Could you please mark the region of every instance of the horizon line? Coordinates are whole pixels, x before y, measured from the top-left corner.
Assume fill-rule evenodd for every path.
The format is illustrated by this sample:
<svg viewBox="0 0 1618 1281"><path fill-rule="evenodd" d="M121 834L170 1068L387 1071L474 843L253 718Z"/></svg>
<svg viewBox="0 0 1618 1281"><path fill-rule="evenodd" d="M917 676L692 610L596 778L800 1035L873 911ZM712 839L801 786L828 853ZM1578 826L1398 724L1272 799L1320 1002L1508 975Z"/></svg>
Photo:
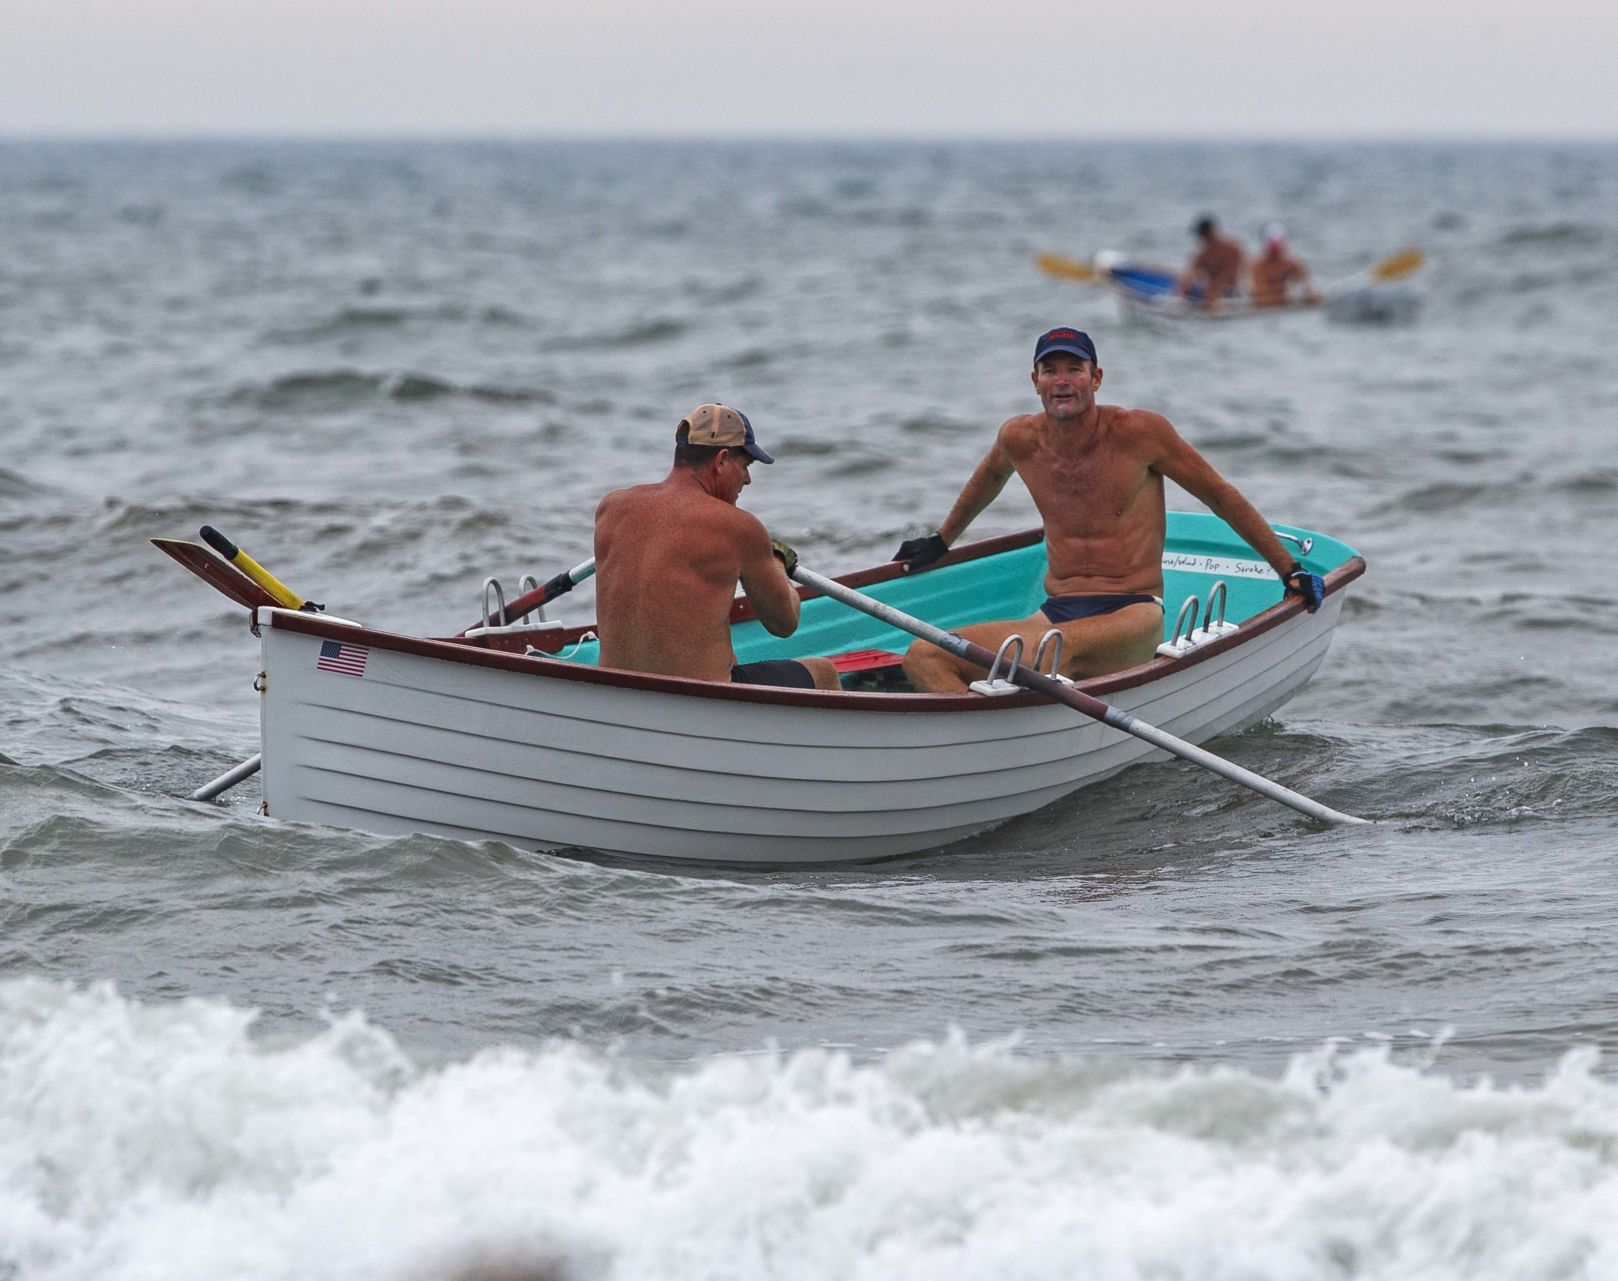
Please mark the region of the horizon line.
<svg viewBox="0 0 1618 1281"><path fill-rule="evenodd" d="M106 143L149 144L219 142L300 143L491 143L760 144L987 145L1160 144L1348 145L1431 144L1482 145L1524 143L1561 144L1618 144L1618 132L1542 131L1488 132L1479 131L1291 133L1263 133L1252 131L1177 133L1166 132L1066 133L908 133L766 132L593 130L459 129L319 130L93 129L0 130L0 143Z"/></svg>

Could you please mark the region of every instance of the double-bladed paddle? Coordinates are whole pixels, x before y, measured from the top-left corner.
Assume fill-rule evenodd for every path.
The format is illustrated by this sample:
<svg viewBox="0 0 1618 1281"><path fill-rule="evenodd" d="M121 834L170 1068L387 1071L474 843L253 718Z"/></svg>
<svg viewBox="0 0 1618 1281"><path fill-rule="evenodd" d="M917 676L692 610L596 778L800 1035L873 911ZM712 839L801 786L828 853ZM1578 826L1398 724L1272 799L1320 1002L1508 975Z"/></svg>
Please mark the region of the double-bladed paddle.
<svg viewBox="0 0 1618 1281"><path fill-rule="evenodd" d="M1426 261L1424 253L1418 249L1411 247L1389 255L1365 270L1351 274L1323 287L1322 293L1329 295L1366 284L1390 283L1413 275L1423 267Z"/></svg>
<svg viewBox="0 0 1618 1281"><path fill-rule="evenodd" d="M1079 283L1100 283L1103 279L1103 273L1090 263L1050 252L1044 252L1036 256L1035 263L1040 270L1055 277L1069 280Z"/></svg>
<svg viewBox="0 0 1618 1281"><path fill-rule="evenodd" d="M1411 247L1390 254L1369 267L1324 287L1323 293L1332 293L1360 283L1386 283L1406 278L1420 270L1425 263L1425 255L1418 249ZM1107 274L1091 263L1045 251L1036 256L1035 265L1042 271L1054 277L1087 284L1103 283Z"/></svg>

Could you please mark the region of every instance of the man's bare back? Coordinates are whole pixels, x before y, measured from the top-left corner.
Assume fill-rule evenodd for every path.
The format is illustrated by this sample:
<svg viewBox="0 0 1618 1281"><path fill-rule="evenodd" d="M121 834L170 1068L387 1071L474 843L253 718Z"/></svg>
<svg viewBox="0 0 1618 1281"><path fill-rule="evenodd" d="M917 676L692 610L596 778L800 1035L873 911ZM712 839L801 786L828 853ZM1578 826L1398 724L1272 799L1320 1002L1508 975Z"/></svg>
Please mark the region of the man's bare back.
<svg viewBox="0 0 1618 1281"><path fill-rule="evenodd" d="M1223 299L1239 291L1244 254L1239 242L1219 232L1211 219L1203 218L1194 229L1202 242L1201 247L1193 257L1179 283L1179 292L1189 295L1200 289L1200 304L1210 310L1217 309Z"/></svg>
<svg viewBox="0 0 1618 1281"><path fill-rule="evenodd" d="M730 611L739 582L760 622L772 635L789 636L798 625L799 600L782 559L792 553L783 544L778 552L762 522L736 505L755 457L771 461L753 442L750 423L735 444L690 446L701 428L687 432L688 424L722 423L701 438L723 440L731 418L746 424L745 417L722 406L701 406L682 422L675 466L663 481L614 491L603 497L596 511L595 546L600 665L649 673L716 681L732 681L736 660L730 637ZM751 678L753 683L783 683L839 689L836 672L827 659L798 661L805 675L788 672L783 680Z"/></svg>
<svg viewBox="0 0 1618 1281"><path fill-rule="evenodd" d="M768 534L757 518L675 476L663 481L608 493L597 508L595 537L600 660L604 666L709 680L728 681L735 659L730 640L729 613L738 582L775 622L774 633L790 632L796 622L796 596L771 552ZM768 581L778 574L783 583Z"/></svg>

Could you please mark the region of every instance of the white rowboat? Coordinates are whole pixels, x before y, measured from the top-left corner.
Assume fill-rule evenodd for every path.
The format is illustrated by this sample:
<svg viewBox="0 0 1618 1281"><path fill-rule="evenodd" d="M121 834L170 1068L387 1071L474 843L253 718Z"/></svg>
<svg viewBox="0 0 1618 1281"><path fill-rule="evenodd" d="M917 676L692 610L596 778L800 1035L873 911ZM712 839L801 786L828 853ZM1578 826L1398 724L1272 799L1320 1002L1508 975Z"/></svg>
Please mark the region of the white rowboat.
<svg viewBox="0 0 1618 1281"><path fill-rule="evenodd" d="M982 831L1163 752L1021 690L948 696L891 691L892 658L909 640L890 627L806 590L802 624L793 638L770 638L738 600L732 634L739 660L838 654L848 688L837 693L695 681L598 668L590 629L550 625L434 639L371 629L323 615L273 606L242 592L262 641L261 737L264 812L272 817L387 833L427 832L534 848L576 848L646 857L747 864L860 861L933 849ZM1078 686L1194 744L1249 726L1275 711L1309 679L1325 657L1348 585L1365 569L1354 550L1318 533L1277 527L1328 585L1323 607L1309 615L1262 561L1213 516L1171 512L1165 566L1166 650L1149 663ZM908 576L892 563L838 580L942 627L1034 613L1046 564L1039 530L959 547L933 570ZM1190 596L1202 613L1217 582L1225 583L1223 617L1173 623ZM217 568L190 566L222 588Z"/></svg>

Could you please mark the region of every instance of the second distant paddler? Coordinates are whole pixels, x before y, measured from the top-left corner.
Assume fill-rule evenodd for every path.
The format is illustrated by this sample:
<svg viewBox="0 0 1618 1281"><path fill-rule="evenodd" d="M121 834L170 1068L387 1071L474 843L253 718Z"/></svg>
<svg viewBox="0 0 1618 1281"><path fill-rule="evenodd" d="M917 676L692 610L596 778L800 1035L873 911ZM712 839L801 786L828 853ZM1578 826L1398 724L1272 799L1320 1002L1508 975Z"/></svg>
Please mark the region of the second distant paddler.
<svg viewBox="0 0 1618 1281"><path fill-rule="evenodd" d="M1286 226L1272 221L1264 228L1264 247L1251 266L1251 301L1255 307L1283 306L1292 303L1313 304L1319 302L1319 295L1312 286L1307 267L1289 250Z"/></svg>

